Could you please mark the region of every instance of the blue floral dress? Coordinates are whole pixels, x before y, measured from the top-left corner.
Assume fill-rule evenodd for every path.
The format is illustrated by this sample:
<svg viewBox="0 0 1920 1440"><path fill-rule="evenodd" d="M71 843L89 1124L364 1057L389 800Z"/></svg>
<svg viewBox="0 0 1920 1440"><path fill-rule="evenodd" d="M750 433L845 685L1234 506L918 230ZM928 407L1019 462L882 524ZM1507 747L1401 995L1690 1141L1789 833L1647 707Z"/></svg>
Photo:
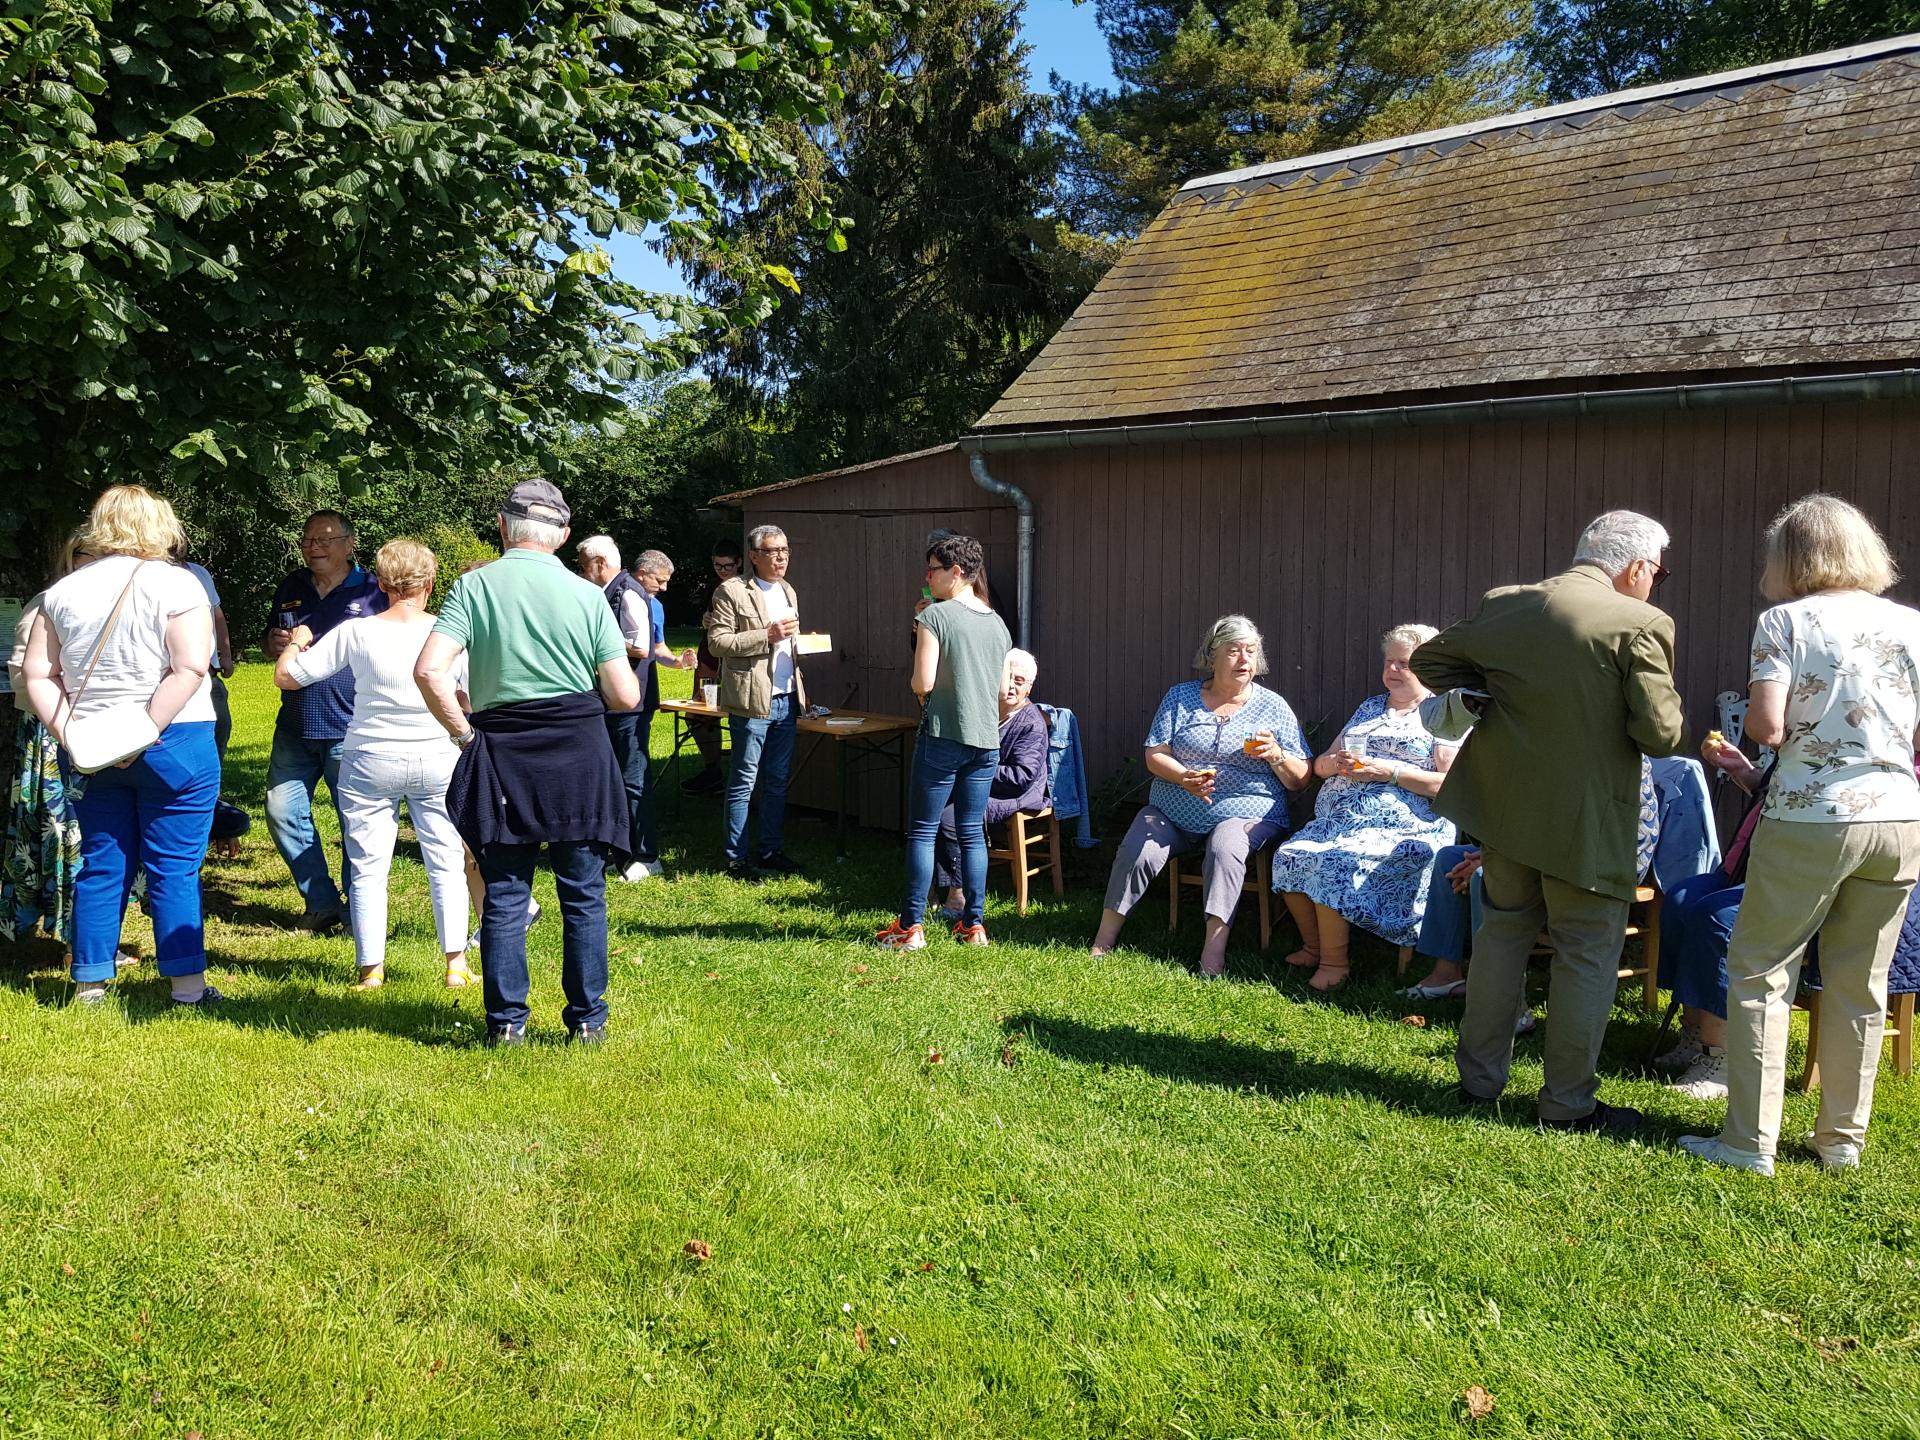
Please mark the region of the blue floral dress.
<svg viewBox="0 0 1920 1440"><path fill-rule="evenodd" d="M1413 945L1418 938L1436 853L1455 840L1454 824L1436 815L1429 799L1390 785L1335 776L1324 783L1317 798L1315 819L1275 852L1271 878L1275 891L1301 893L1395 945ZM1345 725L1339 746L1373 758L1431 771L1439 742L1420 724L1417 708L1403 712L1389 711L1384 693L1363 702Z"/></svg>

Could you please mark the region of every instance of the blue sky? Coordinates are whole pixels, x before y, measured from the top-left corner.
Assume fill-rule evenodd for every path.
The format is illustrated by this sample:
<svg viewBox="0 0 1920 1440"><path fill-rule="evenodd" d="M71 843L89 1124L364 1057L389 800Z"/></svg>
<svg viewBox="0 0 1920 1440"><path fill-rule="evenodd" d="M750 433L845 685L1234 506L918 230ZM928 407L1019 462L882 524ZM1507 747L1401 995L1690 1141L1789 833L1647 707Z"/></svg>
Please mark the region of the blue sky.
<svg viewBox="0 0 1920 1440"><path fill-rule="evenodd" d="M1110 84L1113 79L1105 40L1098 29L1092 0L1027 0L1023 29L1025 39L1032 48L1029 63L1034 89L1047 89L1049 72L1058 72L1062 79L1078 84ZM622 279L647 289L683 292L685 287L678 271L650 248L642 238L615 233L602 242L613 258L615 273Z"/></svg>

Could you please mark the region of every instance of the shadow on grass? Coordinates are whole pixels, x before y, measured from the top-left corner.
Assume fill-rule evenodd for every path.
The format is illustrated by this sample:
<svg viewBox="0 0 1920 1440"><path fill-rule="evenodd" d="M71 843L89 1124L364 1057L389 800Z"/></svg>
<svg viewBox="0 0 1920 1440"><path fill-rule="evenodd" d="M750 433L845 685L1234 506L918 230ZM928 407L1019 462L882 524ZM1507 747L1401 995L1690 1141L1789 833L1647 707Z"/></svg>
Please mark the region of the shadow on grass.
<svg viewBox="0 0 1920 1440"><path fill-rule="evenodd" d="M1496 1108L1466 1104L1455 1084L1424 1081L1330 1059L1303 1056L1288 1048L1267 1049L1225 1039L1202 1039L1126 1026L1099 1026L1068 1017L1028 1011L1006 1017L1002 1028L1065 1060L1088 1066L1133 1068L1175 1082L1282 1097L1312 1094L1369 1096L1393 1110L1452 1120L1466 1119L1532 1128L1538 1123L1530 1097L1509 1092ZM1643 1142L1667 1142L1698 1127L1650 1117L1633 1137Z"/></svg>

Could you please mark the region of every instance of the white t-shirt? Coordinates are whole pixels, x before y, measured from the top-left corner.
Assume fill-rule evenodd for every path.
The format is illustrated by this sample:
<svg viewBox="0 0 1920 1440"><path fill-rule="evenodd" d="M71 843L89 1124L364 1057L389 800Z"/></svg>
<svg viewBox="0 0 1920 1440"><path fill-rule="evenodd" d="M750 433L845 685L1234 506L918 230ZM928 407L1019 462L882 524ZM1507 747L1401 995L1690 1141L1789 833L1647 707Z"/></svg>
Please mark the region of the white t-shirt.
<svg viewBox="0 0 1920 1440"><path fill-rule="evenodd" d="M647 596L639 590L627 590L622 594L618 623L623 638L628 647L650 653L651 619Z"/></svg>
<svg viewBox="0 0 1920 1440"><path fill-rule="evenodd" d="M1754 635L1751 680L1787 684L1786 735L1764 805L1769 820L1829 823L1920 821L1920 782L1916 782L1914 736L1920 717L1920 611L1862 591L1808 596L1761 612Z"/></svg>
<svg viewBox="0 0 1920 1440"><path fill-rule="evenodd" d="M780 643L772 652L771 683L771 694L776 696L791 693L794 687L794 640L788 639ZM760 590L770 623L797 616L797 610L787 599L783 582L767 582L755 576L752 583Z"/></svg>
<svg viewBox="0 0 1920 1440"><path fill-rule="evenodd" d="M412 671L437 619L424 613L403 623L378 617L355 618L338 625L290 662L289 671L303 685L313 685L350 666L354 679L354 711L342 745L343 752L392 752L428 743L449 744L447 732L428 710ZM460 655L452 672L457 688L465 689L467 681L466 655Z"/></svg>
<svg viewBox="0 0 1920 1440"><path fill-rule="evenodd" d="M126 704L146 705L171 667L165 639L168 622L178 614L209 608L205 592L189 571L162 561L144 561L132 556L110 556L91 562L46 590L43 608L58 642L62 680L69 698L80 688L98 639L130 577L134 577L123 609L96 662L75 713L84 717ZM175 724L214 720L210 681L205 679L175 718Z"/></svg>

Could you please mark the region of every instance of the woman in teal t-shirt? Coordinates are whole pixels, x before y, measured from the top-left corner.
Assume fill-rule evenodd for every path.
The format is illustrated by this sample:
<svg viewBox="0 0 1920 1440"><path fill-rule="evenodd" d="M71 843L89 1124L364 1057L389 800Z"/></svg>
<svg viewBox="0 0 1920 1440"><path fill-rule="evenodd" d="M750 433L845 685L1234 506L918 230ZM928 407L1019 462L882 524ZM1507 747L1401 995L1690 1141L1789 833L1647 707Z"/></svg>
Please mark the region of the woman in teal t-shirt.
<svg viewBox="0 0 1920 1440"><path fill-rule="evenodd" d="M927 581L934 600L916 618L916 647L912 684L924 707L911 775L905 899L897 920L876 938L882 946L900 949L925 948L922 921L933 876L935 841L943 811L951 800L961 844L964 911L952 932L962 943L984 945L983 905L987 863L984 815L999 756L999 698L1006 656L1013 645L1004 622L974 593L973 582L985 565L980 542L962 535L948 535L927 549Z"/></svg>

